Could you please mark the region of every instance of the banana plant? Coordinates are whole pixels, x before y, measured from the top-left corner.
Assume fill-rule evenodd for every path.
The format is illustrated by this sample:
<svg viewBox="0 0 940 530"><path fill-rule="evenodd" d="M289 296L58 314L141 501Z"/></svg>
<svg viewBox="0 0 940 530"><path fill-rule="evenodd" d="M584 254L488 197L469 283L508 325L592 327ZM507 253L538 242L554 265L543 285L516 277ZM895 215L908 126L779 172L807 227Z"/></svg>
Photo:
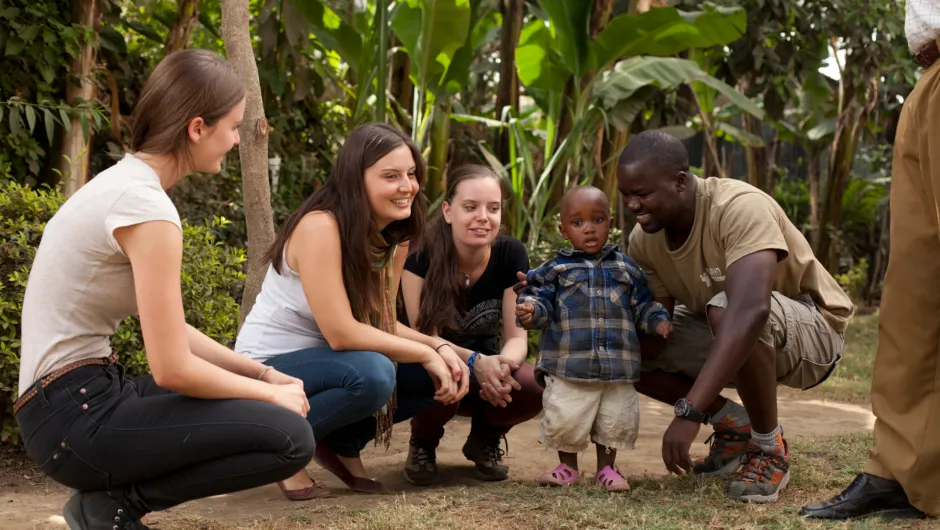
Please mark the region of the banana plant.
<svg viewBox="0 0 940 530"><path fill-rule="evenodd" d="M592 2L573 2L566 0L539 0L538 15L523 28L516 52L516 65L520 80L543 114L544 155L537 170L520 119L504 113L499 120L485 120L472 116L458 116L458 119L477 121L493 127L507 127L510 131L511 161L506 168L499 164L512 188L516 206L511 228L517 238L527 233L530 245L538 241L552 204L550 191L558 185L569 186L573 176L590 182L593 172L602 171L584 151L594 152L598 128L603 126L608 136L613 128L625 128L642 110L651 86L667 89L694 81L713 88L742 110L759 117L763 116L761 109L729 85L707 74L694 61L673 57L686 49L726 45L743 35L746 25L744 10L705 4L704 11L684 12L671 7L656 8L641 14L624 14L613 18L592 42L589 35ZM559 125L563 111L570 114L570 127L563 138L559 138Z"/></svg>
<svg viewBox="0 0 940 530"><path fill-rule="evenodd" d="M410 76L414 85L412 116L413 124L412 131L413 139L424 150L427 146L429 170L427 192L431 201L438 197L443 187L443 175L447 160L450 131L451 99L467 84L476 50L486 41L492 29L499 24L496 1L488 0L401 0L394 9L391 27L402 43L402 49L409 55L411 68Z"/></svg>
<svg viewBox="0 0 940 530"><path fill-rule="evenodd" d="M345 72L347 83L339 83L337 87L346 92L351 101L350 127L369 119L385 121L388 102L386 96L386 77L388 69L388 37L390 9L389 0L378 0L365 4L365 10L357 12L352 23L343 19L322 0L281 0L302 18L323 48L325 63L336 72Z"/></svg>

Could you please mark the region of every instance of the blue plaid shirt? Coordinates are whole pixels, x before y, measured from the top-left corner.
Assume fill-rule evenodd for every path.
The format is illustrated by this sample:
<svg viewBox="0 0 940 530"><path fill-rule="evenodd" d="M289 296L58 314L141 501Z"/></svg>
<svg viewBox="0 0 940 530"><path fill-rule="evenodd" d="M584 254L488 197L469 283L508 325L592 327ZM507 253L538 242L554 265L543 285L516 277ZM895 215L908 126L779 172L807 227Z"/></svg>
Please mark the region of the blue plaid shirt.
<svg viewBox="0 0 940 530"><path fill-rule="evenodd" d="M540 381L545 373L570 381L637 382L640 378L640 350L637 328L651 335L660 321L668 321L670 317L664 306L654 299L644 272L631 258L619 252L616 246L607 244L596 258L582 251L565 249L557 251L557 256L527 274L527 285L519 294L518 303L531 303L535 308L533 322L527 327L542 330L537 366Z"/></svg>

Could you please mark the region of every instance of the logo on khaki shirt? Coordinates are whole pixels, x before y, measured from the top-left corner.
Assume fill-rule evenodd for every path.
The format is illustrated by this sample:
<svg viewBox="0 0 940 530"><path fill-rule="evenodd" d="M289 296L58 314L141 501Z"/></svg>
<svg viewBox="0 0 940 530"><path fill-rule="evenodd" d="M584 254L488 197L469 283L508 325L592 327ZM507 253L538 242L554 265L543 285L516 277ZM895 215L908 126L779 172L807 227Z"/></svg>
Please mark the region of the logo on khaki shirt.
<svg viewBox="0 0 940 530"><path fill-rule="evenodd" d="M705 272L702 273L700 277L702 281L707 287L711 287L713 282L725 282L725 276L723 272L720 268L705 268Z"/></svg>

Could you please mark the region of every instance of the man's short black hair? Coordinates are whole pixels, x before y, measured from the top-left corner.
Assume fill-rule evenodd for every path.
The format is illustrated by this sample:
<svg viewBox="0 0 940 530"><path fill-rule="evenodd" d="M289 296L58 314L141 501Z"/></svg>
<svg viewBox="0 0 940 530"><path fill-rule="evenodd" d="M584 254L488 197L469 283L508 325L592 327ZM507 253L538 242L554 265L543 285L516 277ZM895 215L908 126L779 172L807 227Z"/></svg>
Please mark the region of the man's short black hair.
<svg viewBox="0 0 940 530"><path fill-rule="evenodd" d="M682 171L689 172L689 158L687 150L680 140L671 134L657 130L647 130L633 136L619 157L618 166L625 166L631 165L644 160L651 159L657 168L661 168L665 173L673 175Z"/></svg>

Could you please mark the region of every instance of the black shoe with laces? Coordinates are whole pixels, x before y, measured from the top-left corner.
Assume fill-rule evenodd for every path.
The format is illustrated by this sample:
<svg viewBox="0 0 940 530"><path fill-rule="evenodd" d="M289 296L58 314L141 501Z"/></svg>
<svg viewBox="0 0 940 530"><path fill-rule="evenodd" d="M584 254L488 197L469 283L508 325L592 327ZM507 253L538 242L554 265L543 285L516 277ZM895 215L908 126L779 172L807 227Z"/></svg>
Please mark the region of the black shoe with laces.
<svg viewBox="0 0 940 530"><path fill-rule="evenodd" d="M436 457L435 448L425 440L413 439L409 443L409 452L405 463L404 474L406 479L410 484L418 486L427 486L432 484L438 479L438 469L436 465Z"/></svg>
<svg viewBox="0 0 940 530"><path fill-rule="evenodd" d="M912 506L899 482L861 473L844 491L828 500L807 504L800 510L799 515L807 518L818 519L841 520L856 518L879 516L885 519L925 518L926 514Z"/></svg>
<svg viewBox="0 0 940 530"><path fill-rule="evenodd" d="M465 457L469 460L475 463L476 470L475 473L478 478L485 481L499 481L506 480L509 474L509 470L507 466L500 463L505 453L500 446L500 438L495 439L483 442L469 437L462 450ZM508 439L506 445L508 452ZM506 440L504 435L501 439Z"/></svg>
<svg viewBox="0 0 940 530"><path fill-rule="evenodd" d="M63 516L71 530L149 530L145 525L130 515L127 510L105 491L83 491L73 494L63 508Z"/></svg>

